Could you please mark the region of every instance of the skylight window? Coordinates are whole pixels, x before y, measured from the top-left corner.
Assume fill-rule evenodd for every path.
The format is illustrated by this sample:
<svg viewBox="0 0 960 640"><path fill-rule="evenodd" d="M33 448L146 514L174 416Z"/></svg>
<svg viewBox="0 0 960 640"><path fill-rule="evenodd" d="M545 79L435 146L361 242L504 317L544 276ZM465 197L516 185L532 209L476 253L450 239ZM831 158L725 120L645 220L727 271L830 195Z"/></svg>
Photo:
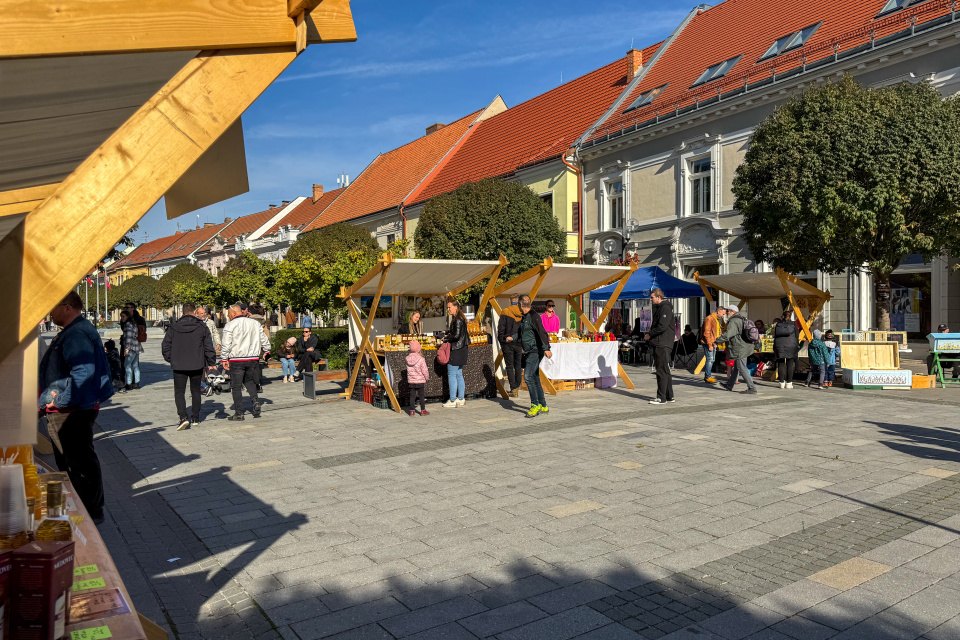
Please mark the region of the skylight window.
<svg viewBox="0 0 960 640"><path fill-rule="evenodd" d="M701 85L724 76L738 63L743 56L741 55L735 57L707 68L699 78L693 83L692 87Z"/></svg>
<svg viewBox="0 0 960 640"><path fill-rule="evenodd" d="M818 23L777 39L760 59L763 60L780 55L788 51L804 46L821 25L823 23Z"/></svg>
<svg viewBox="0 0 960 640"><path fill-rule="evenodd" d="M878 17L889 13L910 7L912 7L926 1L927 0L887 0L878 15Z"/></svg>
<svg viewBox="0 0 960 640"><path fill-rule="evenodd" d="M651 104L665 89L669 84L669 83L641 94L630 106L629 108L625 110L625 113Z"/></svg>

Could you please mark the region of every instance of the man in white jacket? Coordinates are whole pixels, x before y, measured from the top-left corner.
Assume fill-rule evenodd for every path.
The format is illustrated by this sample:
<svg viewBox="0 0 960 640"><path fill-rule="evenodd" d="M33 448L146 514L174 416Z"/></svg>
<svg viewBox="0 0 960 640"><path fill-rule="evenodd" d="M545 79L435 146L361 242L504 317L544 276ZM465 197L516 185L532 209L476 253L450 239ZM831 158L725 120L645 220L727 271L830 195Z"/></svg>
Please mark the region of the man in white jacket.
<svg viewBox="0 0 960 640"><path fill-rule="evenodd" d="M221 357L224 368L230 372L232 393L234 402L234 414L227 419L233 421L244 420L243 414L242 387L245 386L252 401L252 414L254 418L260 417L261 409L257 393L257 371L260 365L261 354L269 354L270 343L259 322L244 315L239 305L232 305L228 311L229 322L222 328Z"/></svg>

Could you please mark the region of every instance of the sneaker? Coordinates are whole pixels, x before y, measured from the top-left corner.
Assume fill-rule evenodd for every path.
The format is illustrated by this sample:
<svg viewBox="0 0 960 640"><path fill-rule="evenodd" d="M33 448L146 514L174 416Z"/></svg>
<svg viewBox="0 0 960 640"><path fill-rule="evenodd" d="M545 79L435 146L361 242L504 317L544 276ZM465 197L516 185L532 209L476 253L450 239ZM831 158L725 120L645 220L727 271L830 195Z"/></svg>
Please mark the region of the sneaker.
<svg viewBox="0 0 960 640"><path fill-rule="evenodd" d="M511 397L519 397L520 391L519 389L513 389L507 394Z"/></svg>
<svg viewBox="0 0 960 640"><path fill-rule="evenodd" d="M91 518L94 523L98 525L103 523L105 519L104 513L102 511L95 515L91 514Z"/></svg>
<svg viewBox="0 0 960 640"><path fill-rule="evenodd" d="M235 413L227 418L228 420L233 421L241 421L245 420L243 414L238 412L239 413Z"/></svg>
<svg viewBox="0 0 960 640"><path fill-rule="evenodd" d="M541 414L542 413L547 413L549 412L549 408L548 407L543 405L539 405Z"/></svg>
<svg viewBox="0 0 960 640"><path fill-rule="evenodd" d="M252 414L254 418L257 418L261 417L261 409L262 405L259 403L257 403L253 405Z"/></svg>
<svg viewBox="0 0 960 640"><path fill-rule="evenodd" d="M674 399L670 399L665 401L668 403L674 403L677 401Z"/></svg>
<svg viewBox="0 0 960 640"><path fill-rule="evenodd" d="M459 407L459 405L457 401L453 400L448 400L447 402L443 403L442 407L447 408L454 408Z"/></svg>
<svg viewBox="0 0 960 640"><path fill-rule="evenodd" d="M749 388L745 390L740 393L747 394L757 394L758 392L756 388Z"/></svg>
<svg viewBox="0 0 960 640"><path fill-rule="evenodd" d="M709 384L713 384L717 383L717 380L713 377L712 376L704 379L704 382Z"/></svg>
<svg viewBox="0 0 960 640"><path fill-rule="evenodd" d="M177 428L178 431L181 430L187 429L190 425L190 421L186 418L181 418L179 424Z"/></svg>
<svg viewBox="0 0 960 640"><path fill-rule="evenodd" d="M413 417L416 415L416 411L414 410L410 410L409 412L409 416L412 417Z"/></svg>
<svg viewBox="0 0 960 640"><path fill-rule="evenodd" d="M190 425L191 427L192 428L197 427L201 424L200 423L199 419L198 419L191 421Z"/></svg>
<svg viewBox="0 0 960 640"><path fill-rule="evenodd" d="M422 410L420 413L421 416L429 416L430 414L430 412L426 410Z"/></svg>
<svg viewBox="0 0 960 640"><path fill-rule="evenodd" d="M793 383L791 382L787 382L786 385L786 389L793 389Z"/></svg>
<svg viewBox="0 0 960 640"><path fill-rule="evenodd" d="M824 390L824 387L821 385L817 385L816 389L819 390Z"/></svg>
<svg viewBox="0 0 960 640"><path fill-rule="evenodd" d="M540 408L539 405L533 405L529 410L526 415L531 418L536 416L540 412Z"/></svg>
<svg viewBox="0 0 960 640"><path fill-rule="evenodd" d="M779 384L780 388L783 389L785 388L786 384L785 382L781 381Z"/></svg>
<svg viewBox="0 0 960 640"><path fill-rule="evenodd" d="M459 407L464 407L466 403L465 400L466 399L457 399L456 402L456 406Z"/></svg>
<svg viewBox="0 0 960 640"><path fill-rule="evenodd" d="M655 405L664 404L666 402L659 398L656 398L651 400L650 399L649 404Z"/></svg>

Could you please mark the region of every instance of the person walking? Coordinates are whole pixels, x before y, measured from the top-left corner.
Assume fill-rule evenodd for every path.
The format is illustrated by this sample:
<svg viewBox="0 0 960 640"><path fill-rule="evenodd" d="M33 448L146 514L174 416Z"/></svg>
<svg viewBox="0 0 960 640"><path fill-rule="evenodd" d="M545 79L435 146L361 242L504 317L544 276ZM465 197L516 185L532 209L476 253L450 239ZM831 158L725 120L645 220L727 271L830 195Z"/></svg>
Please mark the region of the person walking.
<svg viewBox="0 0 960 640"><path fill-rule="evenodd" d="M733 391L738 375L743 378L748 388L742 393L751 394L758 393L747 367L747 358L755 353L753 341L744 338L744 332L745 318L739 314L739 309L735 306L731 305L726 307L729 317L726 330L720 340L726 344L728 359L734 360L734 366L730 368L725 388L729 391Z"/></svg>
<svg viewBox="0 0 960 640"><path fill-rule="evenodd" d="M451 318L450 327L442 341L450 344L450 356L447 365L447 370L450 398L447 402L441 405L446 408L465 407L465 380L462 371L468 360L469 338L466 318L461 308L459 301L453 299L447 302L447 311Z"/></svg>
<svg viewBox="0 0 960 640"><path fill-rule="evenodd" d="M196 308L196 317L205 324L210 334L215 350L219 351L221 344L221 340L219 332L213 319L213 312L208 306L201 306Z"/></svg>
<svg viewBox="0 0 960 640"><path fill-rule="evenodd" d="M777 375L781 389L793 389L792 381L795 373L796 363L798 357L800 344L798 332L795 322L790 319L790 313L785 313L783 317L777 321L773 328L774 342L774 353L777 363Z"/></svg>
<svg viewBox="0 0 960 640"><path fill-rule="evenodd" d="M510 306L506 307L500 315L498 322L497 336L500 348L503 354L507 377L510 387L509 396L518 398L523 372L523 353L519 338L519 326L523 315L518 305L519 295L515 294L510 297Z"/></svg>
<svg viewBox="0 0 960 640"><path fill-rule="evenodd" d="M822 338L822 332L818 330L813 330L813 338L808 347L808 357L811 368L807 376L807 388L812 385L813 377L816 375L818 379L817 390L823 390L827 368L827 364L829 357L829 350Z"/></svg>
<svg viewBox="0 0 960 640"><path fill-rule="evenodd" d="M725 308L718 306L717 310L706 317L702 324L699 342L703 348L705 363L703 372L705 383L716 384L717 380L713 375L713 368L717 351L717 340L720 336L721 332L721 328L725 320L727 312Z"/></svg>
<svg viewBox="0 0 960 640"><path fill-rule="evenodd" d="M287 329L291 329L295 328L296 322L296 314L292 310L290 306L287 306L284 317L285 323Z"/></svg>
<svg viewBox="0 0 960 640"><path fill-rule="evenodd" d="M240 305L234 304L228 310L229 321L223 329L221 349L221 358L224 368L230 372L231 387L234 403L234 414L227 418L232 421L244 421L242 388L245 386L252 402L252 414L255 419L261 416L261 407L257 393L255 371L259 368L261 353L269 353L270 345L261 326L256 320L243 316Z"/></svg>
<svg viewBox="0 0 960 640"><path fill-rule="evenodd" d="M122 342L122 349L124 358L125 378L125 383L124 391L140 389L140 376L139 357L143 350L142 344L139 340L139 331L138 326L130 311L126 310L121 312Z"/></svg>
<svg viewBox="0 0 960 640"><path fill-rule="evenodd" d="M540 376L540 363L544 356L553 357L550 348L549 336L543 324L542 317L532 309L532 301L529 296L525 295L519 298L519 308L522 313L519 330L525 381L530 395L531 406L526 416L531 418L541 413L549 412Z"/></svg>
<svg viewBox="0 0 960 640"><path fill-rule="evenodd" d="M182 315L167 331L161 345L161 352L164 360L170 364L173 370L175 405L178 412L178 431L193 427L199 426L202 399L200 382L205 369L216 369L216 354L211 335L205 323L196 316L196 305L186 302L182 307ZM185 400L185 389L189 381L193 409L188 417Z"/></svg>
<svg viewBox="0 0 960 640"><path fill-rule="evenodd" d="M103 522L104 495L100 463L94 446L93 431L101 403L109 399L114 393L108 360L97 330L80 315L84 304L76 292L70 292L52 311L52 321L62 328L46 350L39 365L39 410L46 415L48 431L54 444L54 456L60 471L66 471L81 500L95 523Z"/></svg>
<svg viewBox="0 0 960 640"><path fill-rule="evenodd" d="M284 383L295 381L296 367L297 343L297 339L291 336L279 347L279 357L282 369Z"/></svg>
<svg viewBox="0 0 960 640"><path fill-rule="evenodd" d="M670 366L672 349L676 336L676 325L674 312L671 303L665 299L662 289L654 288L651 292L650 297L652 304L652 322L649 331L644 338L653 346L654 356L654 363L657 380L657 397L648 402L652 404L675 403Z"/></svg>
<svg viewBox="0 0 960 640"><path fill-rule="evenodd" d="M312 328L313 321L312 316L308 313L304 313L302 319L302 328Z"/></svg>

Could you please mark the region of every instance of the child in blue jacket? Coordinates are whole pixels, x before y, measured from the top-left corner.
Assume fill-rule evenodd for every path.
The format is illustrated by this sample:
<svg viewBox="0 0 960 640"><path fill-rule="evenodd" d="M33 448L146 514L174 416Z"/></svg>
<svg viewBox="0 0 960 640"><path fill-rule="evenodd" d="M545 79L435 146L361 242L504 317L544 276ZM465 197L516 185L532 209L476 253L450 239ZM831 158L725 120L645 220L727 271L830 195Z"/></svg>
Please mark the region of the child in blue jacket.
<svg viewBox="0 0 960 640"><path fill-rule="evenodd" d="M826 370L824 386L828 387L832 387L835 379L835 371L838 359L840 355L840 348L834 334L831 330L827 330L823 337L824 343L828 350L826 362Z"/></svg>

